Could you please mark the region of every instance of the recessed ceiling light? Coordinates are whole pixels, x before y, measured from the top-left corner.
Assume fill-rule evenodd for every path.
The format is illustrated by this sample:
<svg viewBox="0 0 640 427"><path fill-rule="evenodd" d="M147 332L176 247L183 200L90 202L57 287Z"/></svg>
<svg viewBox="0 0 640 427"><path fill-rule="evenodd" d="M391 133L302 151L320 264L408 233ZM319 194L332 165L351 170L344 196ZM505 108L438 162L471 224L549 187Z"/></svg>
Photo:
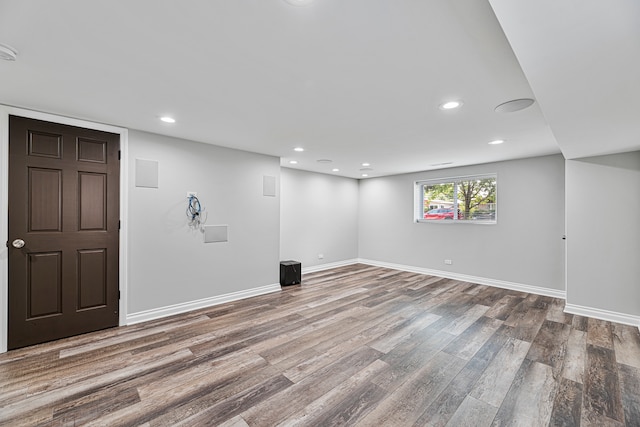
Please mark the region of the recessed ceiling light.
<svg viewBox="0 0 640 427"><path fill-rule="evenodd" d="M160 118L160 120L166 123L175 123L175 119L171 117L167 116L164 116Z"/></svg>
<svg viewBox="0 0 640 427"><path fill-rule="evenodd" d="M370 163L365 163L367 162L363 163L362 162L362 166L366 167L370 166Z"/></svg>
<svg viewBox="0 0 640 427"><path fill-rule="evenodd" d="M536 101L530 98L524 98L522 99L517 99L505 102L495 107L495 111L501 113L507 113L519 111L529 107Z"/></svg>
<svg viewBox="0 0 640 427"><path fill-rule="evenodd" d="M310 4L314 1L312 0L284 0L288 3L295 6L305 6Z"/></svg>
<svg viewBox="0 0 640 427"><path fill-rule="evenodd" d="M294 147L294 151L299 152L303 152L305 151L304 148L300 147L296 147L295 149Z"/></svg>
<svg viewBox="0 0 640 427"><path fill-rule="evenodd" d="M338 172L341 170L337 168L333 168L332 171L333 172Z"/></svg>
<svg viewBox="0 0 640 427"><path fill-rule="evenodd" d="M498 145L503 143L506 141L502 140L498 139L499 140L494 140L489 142L488 144L491 145Z"/></svg>
<svg viewBox="0 0 640 427"><path fill-rule="evenodd" d="M2 44L0 44L0 59L10 61L15 61L17 57L17 51L9 46Z"/></svg>
<svg viewBox="0 0 640 427"><path fill-rule="evenodd" d="M295 164L299 163L295 160L292 160L288 162L291 164Z"/></svg>
<svg viewBox="0 0 640 427"><path fill-rule="evenodd" d="M462 106L463 102L459 100L454 100L456 101L449 101L444 103L440 105L440 109L445 110L449 110L458 108Z"/></svg>
<svg viewBox="0 0 640 427"><path fill-rule="evenodd" d="M360 176L364 177L368 177L370 175L366 174L363 174Z"/></svg>

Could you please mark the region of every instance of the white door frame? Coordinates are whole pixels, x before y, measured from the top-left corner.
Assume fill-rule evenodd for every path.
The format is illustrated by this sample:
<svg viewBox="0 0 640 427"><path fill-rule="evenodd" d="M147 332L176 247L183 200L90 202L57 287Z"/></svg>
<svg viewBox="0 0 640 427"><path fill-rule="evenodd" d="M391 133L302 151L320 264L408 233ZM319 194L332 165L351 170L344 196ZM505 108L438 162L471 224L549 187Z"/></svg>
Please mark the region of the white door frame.
<svg viewBox="0 0 640 427"><path fill-rule="evenodd" d="M8 203L9 175L8 171L9 159L9 115L19 116L74 126L119 134L121 155L120 168L120 214L121 226L119 240L119 286L121 298L119 302L119 326L126 325L127 313L127 273L128 223L127 219L128 181L128 130L124 128L76 119L9 106L0 104L0 211L4 213L0 217L0 353L7 352L8 328L8 249L4 242L8 242Z"/></svg>

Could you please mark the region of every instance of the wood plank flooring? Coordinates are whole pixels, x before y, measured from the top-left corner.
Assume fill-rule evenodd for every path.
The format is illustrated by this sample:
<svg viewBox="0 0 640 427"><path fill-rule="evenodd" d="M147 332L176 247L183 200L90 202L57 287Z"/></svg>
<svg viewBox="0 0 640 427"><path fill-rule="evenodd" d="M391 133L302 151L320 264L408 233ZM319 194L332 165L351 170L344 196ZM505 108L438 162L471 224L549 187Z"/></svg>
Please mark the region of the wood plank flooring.
<svg viewBox="0 0 640 427"><path fill-rule="evenodd" d="M283 291L142 324L108 330L0 354L0 425L13 426L245 426L579 426L640 426L640 334L637 328L564 313L562 300L435 277L361 265L356 265L305 275L301 286L286 287Z"/></svg>

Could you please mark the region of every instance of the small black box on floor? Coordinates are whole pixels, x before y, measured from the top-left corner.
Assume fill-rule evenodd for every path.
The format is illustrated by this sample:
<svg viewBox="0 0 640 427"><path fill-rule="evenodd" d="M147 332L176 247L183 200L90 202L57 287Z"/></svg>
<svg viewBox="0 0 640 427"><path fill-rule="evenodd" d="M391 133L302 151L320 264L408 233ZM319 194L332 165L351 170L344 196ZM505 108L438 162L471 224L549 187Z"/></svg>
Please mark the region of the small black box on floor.
<svg viewBox="0 0 640 427"><path fill-rule="evenodd" d="M280 261L280 282L281 286L285 286L290 285L297 284L301 283L301 263L297 261L290 260L288 261Z"/></svg>

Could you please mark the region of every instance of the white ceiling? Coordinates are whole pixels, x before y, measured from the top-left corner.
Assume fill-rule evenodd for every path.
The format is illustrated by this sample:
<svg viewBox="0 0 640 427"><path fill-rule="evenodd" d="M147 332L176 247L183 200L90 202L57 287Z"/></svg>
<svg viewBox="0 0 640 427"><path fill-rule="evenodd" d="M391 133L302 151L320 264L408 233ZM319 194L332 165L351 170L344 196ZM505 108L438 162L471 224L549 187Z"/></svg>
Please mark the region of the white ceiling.
<svg viewBox="0 0 640 427"><path fill-rule="evenodd" d="M195 1L131 0L0 0L0 42L18 50L17 62L0 61L0 103L282 157L282 165L320 172L361 178L361 162L371 163L370 177L440 168L432 165L448 162L455 166L564 152L572 157L596 154L607 129L615 129L621 135L607 142L610 153L640 148L639 107L631 102L640 98L638 0L565 0L489 0L429 0L317 0L309 6L295 7L282 0L201 0ZM492 111L501 102L524 97L535 97L538 102L526 110L507 114ZM617 93L629 102L612 112L598 102L612 99ZM462 99L465 105L457 111L442 111L437 106L450 99ZM178 121L172 126L159 121L157 117L169 114ZM489 140L506 139L505 145L489 146ZM318 164L317 159L332 159L332 164ZM294 153L295 146L305 147L305 153ZM569 19L571 31L561 24ZM516 56L502 31L504 27Z"/></svg>
<svg viewBox="0 0 640 427"><path fill-rule="evenodd" d="M640 150L640 0L489 0L509 40L564 155L568 159Z"/></svg>

